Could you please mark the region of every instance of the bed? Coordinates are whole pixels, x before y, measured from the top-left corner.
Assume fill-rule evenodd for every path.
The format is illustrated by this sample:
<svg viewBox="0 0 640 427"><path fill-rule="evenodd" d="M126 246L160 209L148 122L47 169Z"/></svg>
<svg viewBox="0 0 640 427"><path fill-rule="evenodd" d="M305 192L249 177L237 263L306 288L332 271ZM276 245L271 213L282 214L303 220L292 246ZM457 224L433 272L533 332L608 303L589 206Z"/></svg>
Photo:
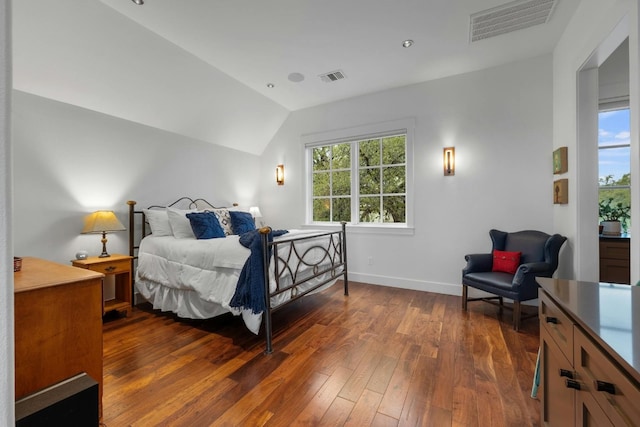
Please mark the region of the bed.
<svg viewBox="0 0 640 427"><path fill-rule="evenodd" d="M156 309L173 312L180 318L195 319L208 319L227 313L241 316L248 329L256 335L264 324L266 353L273 353L272 313L301 298L323 290L343 279L344 295L348 295L346 224L341 222L340 231L297 230L273 230L269 227L256 228L250 215L235 205L230 207L217 207L205 200L183 197L170 204L136 210L136 201L129 201L129 251L134 260L134 289ZM204 229L200 226L202 222L213 226Z"/></svg>

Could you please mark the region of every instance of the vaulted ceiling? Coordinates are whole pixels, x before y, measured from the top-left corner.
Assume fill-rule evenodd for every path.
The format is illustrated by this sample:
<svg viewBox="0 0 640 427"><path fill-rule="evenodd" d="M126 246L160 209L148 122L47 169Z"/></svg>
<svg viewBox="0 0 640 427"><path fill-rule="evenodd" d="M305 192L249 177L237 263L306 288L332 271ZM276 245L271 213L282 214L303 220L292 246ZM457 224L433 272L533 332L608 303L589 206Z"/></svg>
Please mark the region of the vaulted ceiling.
<svg viewBox="0 0 640 427"><path fill-rule="evenodd" d="M470 43L470 16L506 4L505 0L270 0L146 0L142 7L129 0L32 0L13 2L14 52L14 88L201 140L259 154L291 111L373 92L482 69L551 52L581 0L557 0L547 23ZM340 70L346 78L327 84L319 75ZM413 39L413 46L404 49L402 42Z"/></svg>

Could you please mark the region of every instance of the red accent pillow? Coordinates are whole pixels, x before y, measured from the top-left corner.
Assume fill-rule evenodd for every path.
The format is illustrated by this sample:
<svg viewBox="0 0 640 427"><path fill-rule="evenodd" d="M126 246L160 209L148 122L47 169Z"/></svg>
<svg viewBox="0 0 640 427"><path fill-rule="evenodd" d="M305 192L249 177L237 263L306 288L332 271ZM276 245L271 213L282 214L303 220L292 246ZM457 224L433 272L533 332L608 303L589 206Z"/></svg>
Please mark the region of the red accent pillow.
<svg viewBox="0 0 640 427"><path fill-rule="evenodd" d="M520 263L521 252L513 252L494 250L493 253L493 262L492 271L497 272L503 272L513 274L516 272Z"/></svg>

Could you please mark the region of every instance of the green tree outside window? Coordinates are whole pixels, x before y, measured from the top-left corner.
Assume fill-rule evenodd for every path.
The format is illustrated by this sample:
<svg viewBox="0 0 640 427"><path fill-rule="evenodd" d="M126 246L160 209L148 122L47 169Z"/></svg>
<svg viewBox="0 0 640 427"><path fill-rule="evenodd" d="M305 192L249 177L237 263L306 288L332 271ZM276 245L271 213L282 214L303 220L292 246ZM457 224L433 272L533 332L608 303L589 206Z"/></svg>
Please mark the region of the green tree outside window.
<svg viewBox="0 0 640 427"><path fill-rule="evenodd" d="M354 221L351 217L353 207L357 207L358 223L406 223L406 193L407 189L406 168L406 134L375 138L312 147L312 218L314 222ZM357 182L356 191L352 191L353 184Z"/></svg>

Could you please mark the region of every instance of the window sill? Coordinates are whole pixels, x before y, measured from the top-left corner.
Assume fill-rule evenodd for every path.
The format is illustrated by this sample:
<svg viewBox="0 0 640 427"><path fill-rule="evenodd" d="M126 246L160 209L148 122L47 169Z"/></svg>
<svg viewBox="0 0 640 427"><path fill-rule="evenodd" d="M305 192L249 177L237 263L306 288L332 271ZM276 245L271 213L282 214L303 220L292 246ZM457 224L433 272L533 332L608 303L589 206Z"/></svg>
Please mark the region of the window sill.
<svg viewBox="0 0 640 427"><path fill-rule="evenodd" d="M404 225L400 226L390 225L377 225L363 224L353 225L347 222L346 226L347 232L351 234L373 234L396 235L414 235L415 231L413 227ZM338 223L327 224L323 223L312 223L310 224L303 224L300 228L307 229L330 230L340 230L340 224Z"/></svg>

